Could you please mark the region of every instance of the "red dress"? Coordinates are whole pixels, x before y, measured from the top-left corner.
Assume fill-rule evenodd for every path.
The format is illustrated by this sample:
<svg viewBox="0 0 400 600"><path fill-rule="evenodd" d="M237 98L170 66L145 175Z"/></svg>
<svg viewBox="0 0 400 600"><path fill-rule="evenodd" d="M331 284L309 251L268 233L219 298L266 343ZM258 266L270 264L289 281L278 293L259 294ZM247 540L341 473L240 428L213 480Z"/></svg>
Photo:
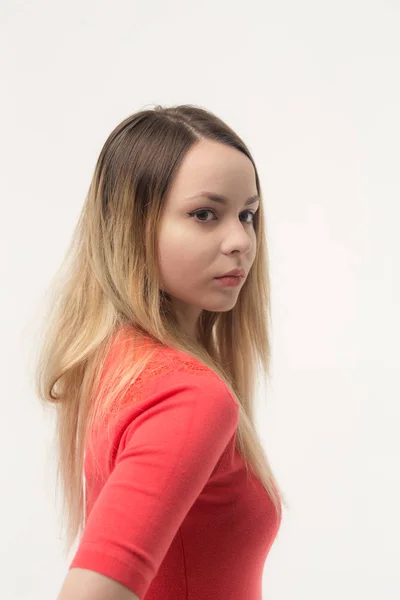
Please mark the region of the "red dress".
<svg viewBox="0 0 400 600"><path fill-rule="evenodd" d="M211 370L188 354L159 345L158 351L136 386L141 400L125 404L118 416L98 439L93 449L85 454L86 510L85 527L77 550L69 568L78 567L93 570L114 579L130 589L142 600L245 600L262 600L262 577L265 560L278 532L281 519L264 487L251 471L248 478L243 460L235 447L238 418L238 405L222 380ZM111 368L118 355L114 353L106 368Z"/></svg>

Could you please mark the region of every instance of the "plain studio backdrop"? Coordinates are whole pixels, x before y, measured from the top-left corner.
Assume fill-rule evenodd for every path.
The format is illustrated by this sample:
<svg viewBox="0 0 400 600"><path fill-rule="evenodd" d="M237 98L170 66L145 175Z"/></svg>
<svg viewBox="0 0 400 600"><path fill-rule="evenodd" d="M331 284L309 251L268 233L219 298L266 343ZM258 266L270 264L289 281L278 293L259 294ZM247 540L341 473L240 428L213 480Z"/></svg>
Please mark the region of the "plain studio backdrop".
<svg viewBox="0 0 400 600"><path fill-rule="evenodd" d="M272 289L272 361L269 388L259 387L257 397L257 425L275 473L290 505L266 562L263 577L264 600L392 600L400 597L400 433L400 284L399 280L400 50L400 10L398 0L278 1L120 1L1 1L1 104L1 432L0 595L8 600L55 600L70 562L63 559L60 532L60 501L55 498L54 417L42 409L32 387L35 335L40 322L43 295L63 257L80 212L98 154L110 131L131 113L149 106L191 103L210 109L233 127L248 144L258 167L265 197Z"/></svg>

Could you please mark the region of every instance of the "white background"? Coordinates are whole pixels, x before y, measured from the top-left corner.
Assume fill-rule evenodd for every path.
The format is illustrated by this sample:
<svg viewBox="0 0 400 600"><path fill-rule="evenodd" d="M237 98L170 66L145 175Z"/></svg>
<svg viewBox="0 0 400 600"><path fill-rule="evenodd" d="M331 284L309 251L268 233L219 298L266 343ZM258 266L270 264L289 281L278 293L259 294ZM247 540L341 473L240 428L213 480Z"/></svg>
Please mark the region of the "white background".
<svg viewBox="0 0 400 600"><path fill-rule="evenodd" d="M59 505L55 500L53 454L54 415L44 413L32 388L35 333L40 321L43 294L63 257L82 206L98 155L110 131L131 113L154 104L196 104L212 110L237 131L248 144L258 167L265 197L271 264L273 333L272 377L268 390L260 389L257 414L260 433L274 471L290 505L265 565L262 594L265 600L392 600L400 597L400 441L400 318L399 243L400 85L400 9L398 0L274 1L173 1L2 1L0 5L1 109L1 313L1 493L0 532L1 596L10 600L55 600L70 563L62 558Z"/></svg>

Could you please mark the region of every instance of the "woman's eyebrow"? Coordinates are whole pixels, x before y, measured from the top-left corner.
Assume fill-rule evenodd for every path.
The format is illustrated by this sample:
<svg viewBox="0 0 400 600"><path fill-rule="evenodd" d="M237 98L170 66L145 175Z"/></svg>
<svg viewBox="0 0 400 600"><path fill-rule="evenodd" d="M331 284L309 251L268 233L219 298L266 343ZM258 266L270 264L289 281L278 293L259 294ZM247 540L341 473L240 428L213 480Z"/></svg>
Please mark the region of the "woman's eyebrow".
<svg viewBox="0 0 400 600"><path fill-rule="evenodd" d="M213 201L218 202L224 204L229 204L229 201L227 197L222 195L206 192L201 192L193 196L186 198L191 199L199 197L205 197ZM245 203L245 206L255 203L260 200L259 194L256 194L247 199Z"/></svg>

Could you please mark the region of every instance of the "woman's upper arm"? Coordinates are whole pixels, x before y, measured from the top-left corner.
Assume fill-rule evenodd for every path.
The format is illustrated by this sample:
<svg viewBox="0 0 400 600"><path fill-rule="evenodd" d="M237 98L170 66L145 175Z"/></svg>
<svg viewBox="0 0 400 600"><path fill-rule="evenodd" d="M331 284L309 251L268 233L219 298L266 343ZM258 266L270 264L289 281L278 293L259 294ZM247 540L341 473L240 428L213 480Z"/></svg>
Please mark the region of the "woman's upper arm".
<svg viewBox="0 0 400 600"><path fill-rule="evenodd" d="M57 600L140 600L136 594L120 583L106 576L91 570L80 568L71 568L67 574Z"/></svg>
<svg viewBox="0 0 400 600"><path fill-rule="evenodd" d="M61 596L59 600L134 600L133 592L143 599L161 567L162 563L186 516L216 469L224 452L233 441L239 418L239 406L229 394L224 382L216 377L174 369L156 380L144 391L149 400L138 407L135 402L129 402L106 430L104 444L100 435L91 449L92 460L86 463L86 480L94 484L88 489L86 520L78 548L68 570L80 568L94 571L121 583L121 594L108 596L90 595ZM175 573L165 569L161 576L165 586L171 583ZM99 460L103 460L102 481L98 479ZM102 489L95 494L95 487Z"/></svg>

